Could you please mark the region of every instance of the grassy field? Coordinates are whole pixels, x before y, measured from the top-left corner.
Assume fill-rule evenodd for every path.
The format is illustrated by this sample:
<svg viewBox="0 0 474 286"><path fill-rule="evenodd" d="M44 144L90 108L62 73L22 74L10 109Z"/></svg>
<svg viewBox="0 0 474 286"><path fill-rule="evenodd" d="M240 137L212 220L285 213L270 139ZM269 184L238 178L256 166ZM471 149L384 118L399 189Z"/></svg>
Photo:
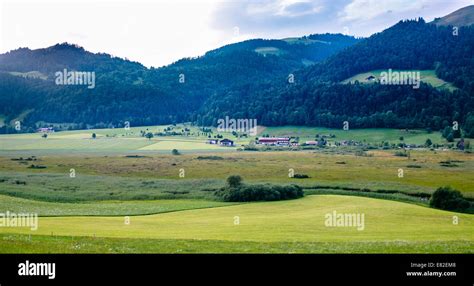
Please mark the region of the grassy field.
<svg viewBox="0 0 474 286"><path fill-rule="evenodd" d="M192 209L208 208L226 206L234 204L230 203L207 200L175 199L161 200L114 201L105 201L83 202L70 203L48 202L32 200L0 195L0 212L4 212L7 210L11 212L18 213L31 212L36 213L40 216L129 216L155 214Z"/></svg>
<svg viewBox="0 0 474 286"><path fill-rule="evenodd" d="M237 150L255 137L238 138L231 134L218 132L214 127L210 136L222 135L237 142L237 147L229 148L206 144L208 136L195 126L181 124L173 127L174 132L190 128L188 136L157 136L149 140L139 135L143 132L160 132L171 126L159 126L69 131L52 133L46 139L37 134L0 135L0 212L32 212L40 214L39 229L34 232L20 228L0 228L0 252L108 252L116 253L133 252L192 253L196 252L335 253L401 253L405 252L432 253L474 252L472 235L474 215L448 212L427 208L427 201L411 195L418 192L431 193L440 186L449 185L459 190L467 197L474 198L474 154L441 148L410 150L407 157L395 156L397 150L368 149L368 145L379 146L382 142L399 143L402 136L406 144L423 144L429 137L434 143L446 144L439 132L428 133L422 130L370 129L348 130L289 126L281 127L260 127L258 135L299 137L301 142L315 139L315 135L333 135L328 141L354 140L365 143L366 147L331 147L312 150L255 152ZM212 191L223 186L227 176L240 174L247 183L297 184L305 188L306 198L290 201L232 204L218 201ZM365 213L366 229L360 232L352 228L329 228L324 225L324 214L332 211ZM307 179L289 178L289 171L309 175ZM339 188L365 188L372 192L343 191ZM390 194L376 193L381 190L396 190L404 193ZM452 225L452 215L460 216L460 225ZM132 216L130 225L124 225L124 216ZM181 155L171 155L171 149L178 149ZM232 223L237 215L240 219L239 226ZM404 177L398 176L399 169L403 169ZM71 169L75 171L75 177L70 177Z"/></svg>
<svg viewBox="0 0 474 286"><path fill-rule="evenodd" d="M35 154L67 154L71 153L82 154L110 154L117 153L122 154L132 152L151 152L170 153L172 149L177 149L183 152L190 152L220 151L224 152L235 151L236 147L222 147L218 145L207 144L208 136L201 131L196 127L186 124L182 124L174 127L173 131L180 132L186 128L191 130L188 136L156 136L151 139L144 138L140 135L140 131L153 133L162 132L171 125L161 126L129 127L129 129L121 128L98 129L67 131L49 133L47 138L42 138L40 133L31 133L0 135L0 155L17 154L23 152L31 152ZM218 133L226 137L234 140L236 145L248 144L249 139L245 138L237 138L229 133ZM211 136L212 137L218 134L216 128L211 128L213 132ZM96 133L96 139L92 139L92 133Z"/></svg>
<svg viewBox="0 0 474 286"><path fill-rule="evenodd" d="M0 135L0 155L17 154L23 152L34 152L40 154L73 152L82 154L87 153L97 154L105 153L150 152L170 152L174 148L184 152L223 151L236 151L235 147L223 147L206 143L209 138L196 127L188 125L177 125L174 130L179 131L187 127L191 130L189 136L159 136L150 140L140 136L140 131L149 132L161 132L166 126L132 127L128 130L121 128L83 130L58 132L48 134L48 138L41 138L42 134L36 133ZM281 136L288 136L299 137L301 143L310 140L314 140L317 134L324 135L334 134L336 138L329 138L328 142L347 140L353 140L371 144L379 144L383 142L400 143L399 137L404 137L405 144L424 144L428 137L434 143L446 143L439 132L433 132L429 133L423 130L372 129L351 129L346 131L342 129L331 129L325 128L292 126L276 127L268 127L258 126L258 135ZM237 147L246 144L255 139L251 136L247 138L239 138L229 133L223 132L218 132L216 128L212 128L212 137L218 134L235 141ZM92 139L92 133L96 133L97 139Z"/></svg>
<svg viewBox="0 0 474 286"><path fill-rule="evenodd" d="M454 214L459 217L459 225L452 224L453 213L402 203L375 199L344 196L321 195L290 201L255 203L207 209L190 210L154 215L132 217L128 225L124 223L123 217L51 217L40 218L38 231L21 228L0 228L3 238L0 249L15 251L15 240L11 240L9 234L34 234L33 242L44 238L36 235L52 235L58 236L57 252L67 243L67 237L80 237L146 239L140 250L146 252L148 239L164 240L168 246L164 247L164 252L187 245L187 252L221 252L219 243L233 242L225 246L226 253L245 248L246 252L259 251L267 244L270 252L316 251L321 252L352 252L351 247L357 244L356 251L365 252L399 252L401 248L420 250L427 252L474 252L474 243L471 236L474 231L474 215ZM360 231L353 227L325 227L325 215L334 211L341 213L361 213L365 215L365 228ZM239 216L240 224L234 224L235 216ZM210 246L215 240L218 245L214 248ZM442 251L440 245L450 245Z"/></svg>
<svg viewBox="0 0 474 286"><path fill-rule="evenodd" d="M0 253L170 253L174 254L179 253L418 253L422 254L431 253L473 253L472 241L445 241L413 242L401 241L379 242L273 242L269 243L248 241L244 242L209 240L175 240L118 238L55 236L0 234Z"/></svg>
<svg viewBox="0 0 474 286"><path fill-rule="evenodd" d="M375 144L380 144L381 142L400 143L399 137L403 137L406 144L424 144L427 138L431 139L433 143L446 143L445 139L441 137L441 132L433 132L429 133L423 130L407 130L374 128L370 129L355 129L343 130L341 124L341 129L320 128L288 126L278 127L268 127L264 128L259 132L262 134L268 134L275 137L286 136L296 136L300 138L300 142L315 140L315 134L327 135L332 134L336 136L335 138L327 138L328 142L347 140L352 140Z"/></svg>
<svg viewBox="0 0 474 286"><path fill-rule="evenodd" d="M431 85L436 88L447 89L451 92L457 88L450 83L438 78L434 70L392 70L395 72L403 71L407 71L420 72L420 80ZM375 70L370 72L362 73L358 74L347 79L341 82L346 84L349 83L353 83L358 80L360 83L372 83L373 81L366 80L369 76L373 76L377 79L380 79L380 73L388 70Z"/></svg>
<svg viewBox="0 0 474 286"><path fill-rule="evenodd" d="M198 192L202 189L222 186L226 177L237 173L250 182L291 183L307 186L321 185L363 187L371 189L392 189L410 192L425 192L430 193L440 186L449 185L458 189L468 196L474 197L474 155L455 151L411 151L410 158L394 156L394 151L369 150L361 156L350 152L327 153L316 151L284 152L248 152L220 153L212 156L204 154L164 155L153 155L133 157L121 156L39 156L36 161L16 161L9 157L0 157L0 193L28 198L48 200L49 196L56 200L72 199L86 200L90 197L101 200L114 199L136 199L141 197L151 199L162 199L169 195L162 191L190 192L183 197L205 198L205 192ZM290 168L296 173L310 175L309 179L296 179L288 177ZM70 168L75 169L76 178L70 178ZM32 164L46 167L42 169L31 169ZM399 169L403 169L404 175L401 179L398 175ZM184 178L180 178L180 171L184 171ZM454 162L446 166L441 162Z"/></svg>

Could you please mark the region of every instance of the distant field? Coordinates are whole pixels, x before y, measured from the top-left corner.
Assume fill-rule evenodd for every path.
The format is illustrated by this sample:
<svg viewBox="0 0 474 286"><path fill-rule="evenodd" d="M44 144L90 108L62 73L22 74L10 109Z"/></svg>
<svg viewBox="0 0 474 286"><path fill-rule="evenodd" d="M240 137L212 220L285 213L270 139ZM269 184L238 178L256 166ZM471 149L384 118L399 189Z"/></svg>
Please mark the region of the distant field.
<svg viewBox="0 0 474 286"><path fill-rule="evenodd" d="M421 81L429 84L436 88L440 88L447 89L452 91L456 89L452 84L441 79L437 77L434 70L392 70L395 71L409 71L420 72L420 77ZM380 80L380 75L383 71L387 72L387 70L375 70L369 72L358 74L347 79L341 82L346 84L349 83L353 83L358 80L361 83L372 83L373 81L366 80L370 76L374 76L378 80Z"/></svg>
<svg viewBox="0 0 474 286"><path fill-rule="evenodd" d="M285 52L278 48L274 47L258 47L260 48L256 48L255 51L256 52L263 55L274 55L278 56L284 53L286 53Z"/></svg>
<svg viewBox="0 0 474 286"><path fill-rule="evenodd" d="M47 138L42 138L40 133L16 134L0 135L0 155L13 155L20 154L25 151L37 154L65 154L70 153L87 154L128 153L136 151L141 152L152 152L169 153L173 148L185 152L235 152L236 148L255 140L254 136L238 138L229 133L218 132L216 128L211 128L213 137L218 134L235 142L236 147L224 147L217 145L207 144L208 136L200 132L198 128L187 125L178 125L175 129L179 131L185 128L190 128L192 133L188 136L159 136L149 139L140 136L140 131L149 132L160 132L168 126L156 126L132 127L128 130L121 128L68 131L49 133ZM259 126L257 136L265 135L276 136L288 136L299 137L301 143L315 139L316 134L324 135L335 134L336 138L329 138L328 142L347 140L353 140L373 144L379 144L386 142L395 144L400 142L399 138L403 136L405 144L424 144L428 137L434 143L447 143L441 136L440 132L433 132L429 133L423 130L374 129L350 129L346 132L342 129L333 129L314 127L288 126L280 127L267 127ZM92 139L92 133L96 133L97 139Z"/></svg>
<svg viewBox="0 0 474 286"><path fill-rule="evenodd" d="M44 74L38 71L31 71L29 72L9 72L10 75L18 76L26 78L33 78L45 80L47 79L47 75Z"/></svg>
<svg viewBox="0 0 474 286"><path fill-rule="evenodd" d="M0 183L0 193L11 194L27 198L42 198L46 201L48 197L87 200L89 195L102 200L118 198L131 199L145 195L150 199L160 199L167 194L161 190L178 191L190 191L186 196L198 194L201 199L205 193L195 193L204 188L221 186L227 177L234 174L239 174L246 180L252 182L293 183L305 186L323 185L336 186L348 186L373 189L392 189L410 192L432 192L438 187L449 185L470 196L474 195L474 154L451 151L410 151L410 158L395 156L393 150L383 151L379 150L369 151L358 155L350 151L323 151L277 152L239 152L214 154L208 159L210 154L184 154L179 156L154 154L128 157L121 155L100 156L90 155L69 155L39 156L36 161L17 161L18 157L0 157L0 178L5 181ZM289 169L293 169L295 173L306 174L311 177L307 179L293 179L288 177ZM77 178L73 179L68 176L71 168L75 169ZM399 168L404 169L404 178L397 177ZM46 167L42 169L31 169L32 164ZM453 162L448 168L441 162ZM184 178L179 177L181 169L185 171ZM26 181L26 185L14 183ZM28 154L23 152L25 160ZM74 192L68 189L74 187ZM149 180L153 182L142 183Z"/></svg>
<svg viewBox="0 0 474 286"><path fill-rule="evenodd" d="M424 144L428 137L434 143L444 143L447 141L441 137L441 132L433 132L429 133L424 130L408 130L375 128L371 129L350 129L350 125L348 131L342 130L342 124L340 129L336 129L316 127L287 126L279 127L267 127L260 132L263 134L268 134L271 136L296 136L300 137L300 142L304 143L304 141L315 140L315 135L317 134L326 135L333 134L337 137L328 139L329 142L347 140L353 140L362 141L368 143L373 143L380 144L381 142L400 143L399 137L403 137L406 144Z"/></svg>
<svg viewBox="0 0 474 286"><path fill-rule="evenodd" d="M269 251L292 252L307 248L311 253L311 245L315 245L313 251L332 252L330 247L322 248L320 244L331 243L340 252L353 252L352 246L362 252L400 252L400 244L405 249L421 249L428 253L439 252L441 244L450 246L441 252L474 252L474 243L471 236L474 231L474 215L456 214L459 218L459 225L452 224L452 213L409 204L368 198L322 195L289 201L255 203L215 208L182 211L155 215L131 217L130 224L124 224L124 217L68 217L40 218L38 231L33 231L23 228L1 228L0 233L4 235L0 243L0 249L8 249L15 251L15 243L8 234L33 234L33 241L37 241L36 235L52 235L66 237L57 244L59 249L68 237L89 236L112 238L151 239L167 240L164 252L172 250L178 252L183 243L187 244L185 252L213 251L212 240L217 242L216 251L220 242L233 242L236 246L226 245L227 252L246 247L248 251L261 251L262 243L269 244ZM353 227L325 227L325 215L334 211L342 213L363 213L365 217L364 229L360 231ZM239 217L239 224L234 224L235 216ZM146 251L146 239L141 250ZM386 245L385 249L380 247L381 242ZM160 252L160 247L155 247L155 251ZM22 242L25 248L29 242ZM87 246L82 249L87 252Z"/></svg>
<svg viewBox="0 0 474 286"><path fill-rule="evenodd" d="M68 131L49 133L47 138L43 138L41 133L16 134L0 135L0 154L7 155L27 151L35 152L35 154L67 154L68 152L81 154L88 153L94 154L107 153L126 153L136 151L155 151L165 153L170 153L172 149L177 149L185 152L194 151L217 151L222 152L235 151L235 147L224 147L217 145L207 144L208 136L197 128L187 125L179 125L175 130L181 132L182 128L191 128L192 135L186 136L156 136L152 139L148 139L140 136L140 131L149 132L163 132L164 128L169 127L169 125L165 126L156 126L132 127L127 130L123 128L98 129L84 130ZM234 141L236 145L246 144L250 141L246 138L237 138L231 134L227 133L220 133L225 138L229 138ZM217 130L213 128L213 136L218 134ZM96 139L92 139L92 133L96 133Z"/></svg>

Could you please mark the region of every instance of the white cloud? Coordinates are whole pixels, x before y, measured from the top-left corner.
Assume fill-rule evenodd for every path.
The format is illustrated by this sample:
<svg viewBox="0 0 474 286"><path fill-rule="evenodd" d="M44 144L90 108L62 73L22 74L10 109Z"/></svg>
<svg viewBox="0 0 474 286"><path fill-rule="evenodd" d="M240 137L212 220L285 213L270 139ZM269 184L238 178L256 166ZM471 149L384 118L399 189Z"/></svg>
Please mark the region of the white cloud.
<svg viewBox="0 0 474 286"><path fill-rule="evenodd" d="M420 10L425 6L428 1L426 0L420 0L416 1L410 0L386 0L382 1L378 0L354 0L348 4L340 14L343 20L348 21L367 21L386 14L393 13L399 13L403 12Z"/></svg>
<svg viewBox="0 0 474 286"><path fill-rule="evenodd" d="M352 35L367 36L387 28L402 19L412 19L420 16L428 20L445 15L464 6L472 4L471 0L321 0L137 0L0 0L0 53L21 47L42 48L66 41L80 45L93 52L103 52L137 61L149 66L158 66L165 65L184 57L194 57L226 44L252 38L279 38L300 36L316 33L338 33L347 32ZM235 34L235 27L239 27L239 33Z"/></svg>

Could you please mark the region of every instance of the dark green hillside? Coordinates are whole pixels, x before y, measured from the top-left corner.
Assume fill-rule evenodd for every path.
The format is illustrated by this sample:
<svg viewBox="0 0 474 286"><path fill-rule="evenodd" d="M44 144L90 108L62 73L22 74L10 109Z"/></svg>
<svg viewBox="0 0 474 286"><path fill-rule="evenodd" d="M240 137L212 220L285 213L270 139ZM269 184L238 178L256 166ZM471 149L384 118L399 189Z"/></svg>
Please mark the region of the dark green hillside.
<svg viewBox="0 0 474 286"><path fill-rule="evenodd" d="M215 95L205 104L202 113L202 124L209 124L226 115L233 117L257 118L262 125L308 125L330 127L341 127L343 121L349 120L353 128L362 127L428 128L437 130L449 125L453 120L463 124L473 120L467 120L474 107L474 27L461 27L458 35L453 35L451 27L441 27L425 23L423 19L409 21L402 21L390 28L358 43L342 51L323 62L304 69L296 73L296 84L290 84L282 78L265 91L255 85L249 93L243 90L237 92ZM441 91L422 83L420 89L414 89L410 86L361 85L357 84L344 86L337 82L364 71L391 69L413 70L434 69L439 77L454 84L460 89L453 93L446 91ZM465 131L473 127L464 125Z"/></svg>
<svg viewBox="0 0 474 286"><path fill-rule="evenodd" d="M0 98L9 104L1 107L0 113L8 122L16 118L21 112L29 111L22 125L33 128L37 121L74 123L80 127L90 126L101 127L112 125L119 126L125 121L130 121L134 125L162 124L190 120L198 117L196 113L210 95L243 90L250 84L270 84L276 77L285 76L289 73L303 67L309 62L317 62L357 42L352 36L328 35L312 35L308 38L321 37L326 41L314 40L288 43L284 40L251 40L226 46L209 52L201 57L184 59L165 67L148 69L139 64L105 54L93 54L76 45L60 44L44 49L32 50L24 48L0 55ZM54 73L64 69L82 71L94 71L96 75L96 86L93 90L82 86L56 86ZM281 51L278 55L262 54L261 50L269 47ZM28 78L32 74L44 75L43 80ZM8 126L0 131L7 132ZM179 81L182 74L184 82Z"/></svg>

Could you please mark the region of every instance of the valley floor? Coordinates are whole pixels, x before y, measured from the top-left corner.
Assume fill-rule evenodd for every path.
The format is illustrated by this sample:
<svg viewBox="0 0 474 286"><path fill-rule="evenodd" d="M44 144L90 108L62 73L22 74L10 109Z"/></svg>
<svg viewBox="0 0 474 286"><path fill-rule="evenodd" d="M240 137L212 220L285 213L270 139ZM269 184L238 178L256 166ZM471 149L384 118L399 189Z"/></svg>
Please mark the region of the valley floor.
<svg viewBox="0 0 474 286"><path fill-rule="evenodd" d="M474 215L433 209L428 207L428 197L440 186L451 186L470 199L474 198L474 157L473 153L443 148L416 148L400 155L399 149L367 148L363 146L352 146L293 151L287 150L254 152L214 146L205 143L208 137L193 127L194 137L172 137L147 139L139 136L141 128L137 127L127 131L115 129L51 133L46 140L37 134L0 135L0 213L34 213L39 215L38 230L16 227L0 227L0 252L7 253L297 253L474 253ZM297 184L305 190L306 197L300 199L274 202L232 203L219 201L214 194L215 190L223 187L228 176L237 174L243 177L244 183ZM272 127L260 131L274 136L298 136L301 140L314 139L314 133L335 135L331 140L352 139L377 146L382 141L396 142L402 134L406 143L422 144L429 135L435 143L445 144L438 133L396 130L358 130L347 133L339 130L287 127ZM364 215L364 224L359 231L355 226L333 227L326 225L326 216L334 213ZM246 144L255 138L238 138L236 144ZM291 173L309 176L303 180L292 177ZM171 149L178 146L180 155L171 155ZM90 132L97 132L97 139L90 139Z"/></svg>

